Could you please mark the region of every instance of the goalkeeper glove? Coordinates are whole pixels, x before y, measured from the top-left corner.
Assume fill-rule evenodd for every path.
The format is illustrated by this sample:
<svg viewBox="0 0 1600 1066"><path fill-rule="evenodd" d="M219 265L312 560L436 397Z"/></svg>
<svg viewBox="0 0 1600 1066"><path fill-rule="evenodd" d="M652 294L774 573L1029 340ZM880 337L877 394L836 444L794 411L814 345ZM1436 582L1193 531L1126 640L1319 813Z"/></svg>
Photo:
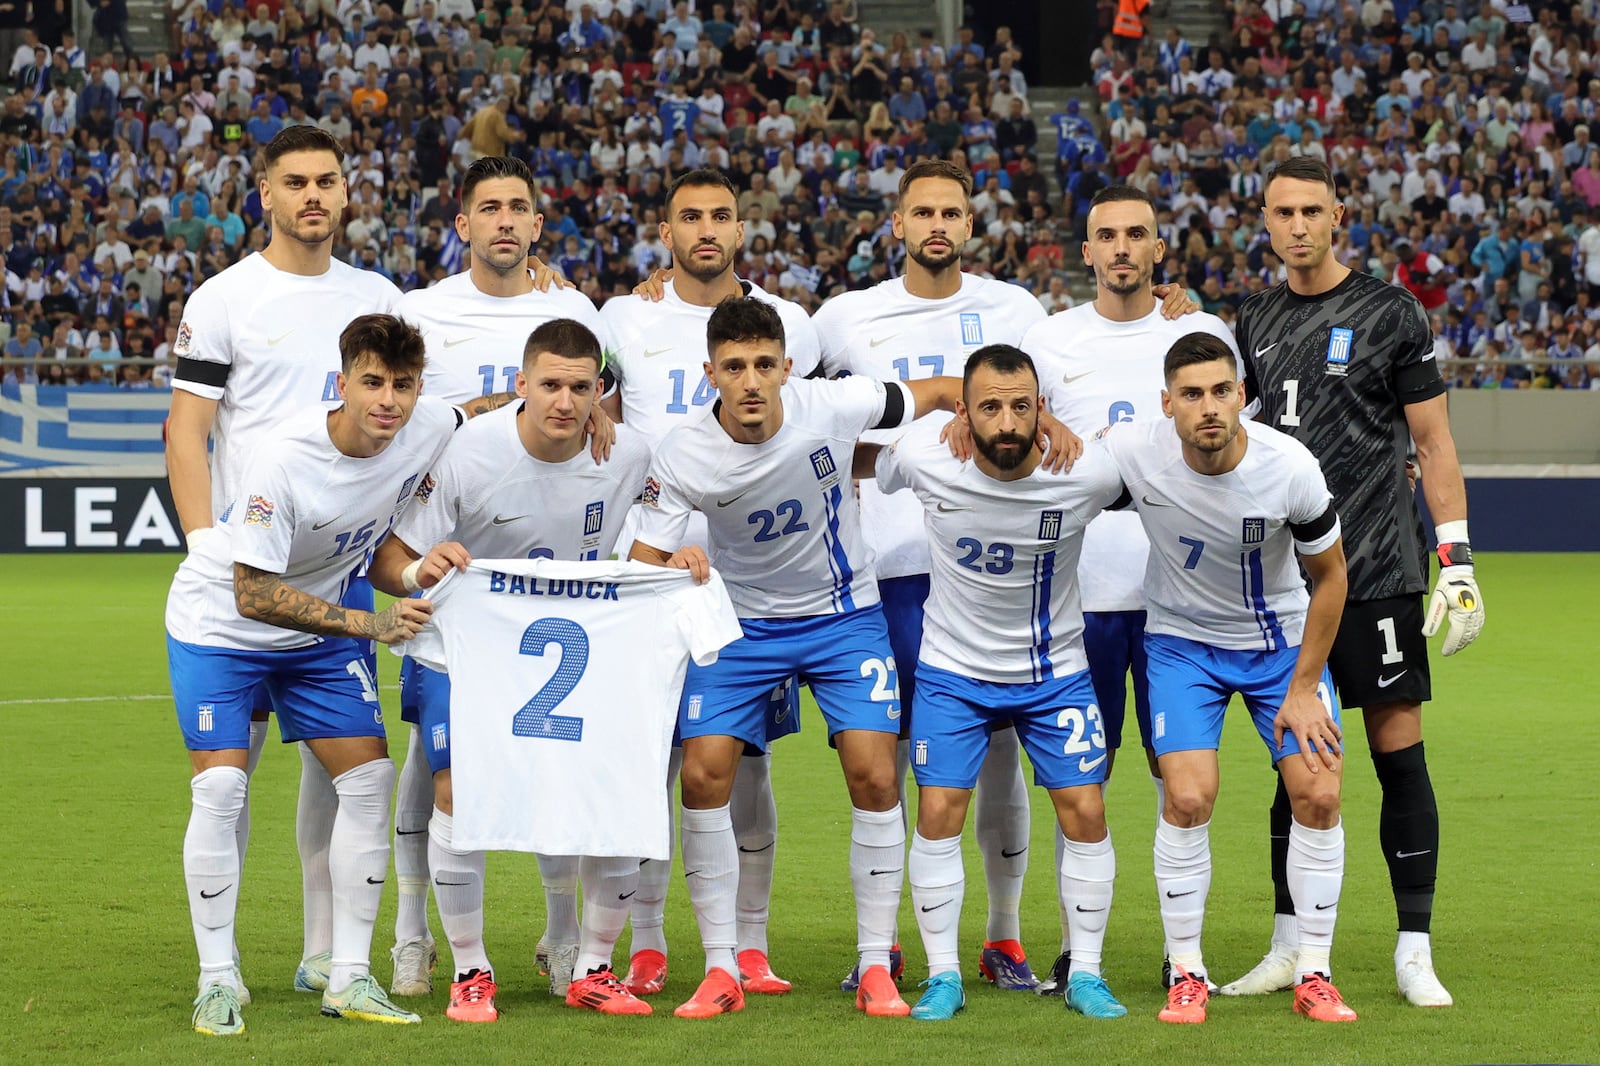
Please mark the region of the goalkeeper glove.
<svg viewBox="0 0 1600 1066"><path fill-rule="evenodd" d="M1430 598L1422 631L1424 637L1433 637L1448 614L1449 624L1442 651L1443 656L1451 656L1476 640L1484 627L1485 613L1482 598L1475 578L1470 545L1463 539L1451 542L1441 542L1438 548L1441 570Z"/></svg>

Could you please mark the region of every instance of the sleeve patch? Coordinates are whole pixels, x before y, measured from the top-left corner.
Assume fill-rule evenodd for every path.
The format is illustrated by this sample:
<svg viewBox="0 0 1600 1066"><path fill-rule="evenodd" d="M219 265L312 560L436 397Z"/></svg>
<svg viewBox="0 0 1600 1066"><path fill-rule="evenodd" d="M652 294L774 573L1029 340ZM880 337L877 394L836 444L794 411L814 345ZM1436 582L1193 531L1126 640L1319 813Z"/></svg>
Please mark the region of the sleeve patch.
<svg viewBox="0 0 1600 1066"><path fill-rule="evenodd" d="M245 525L255 525L265 529L271 528L275 505L272 501L264 497L256 495L250 495L243 520Z"/></svg>

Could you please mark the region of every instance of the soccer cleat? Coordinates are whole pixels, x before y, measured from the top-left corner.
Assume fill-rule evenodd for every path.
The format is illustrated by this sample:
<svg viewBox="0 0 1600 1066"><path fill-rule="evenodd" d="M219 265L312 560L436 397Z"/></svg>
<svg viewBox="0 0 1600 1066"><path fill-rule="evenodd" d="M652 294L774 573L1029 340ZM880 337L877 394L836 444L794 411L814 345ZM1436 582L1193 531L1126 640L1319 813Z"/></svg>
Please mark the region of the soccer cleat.
<svg viewBox="0 0 1600 1066"><path fill-rule="evenodd" d="M890 956L890 975L898 983L904 971L904 956L899 944L894 944L891 949ZM859 959L857 964L840 984L840 991L851 993L858 991L860 980Z"/></svg>
<svg viewBox="0 0 1600 1066"><path fill-rule="evenodd" d="M1164 989L1170 988L1175 982L1172 964L1170 958L1164 957L1161 971L1160 986ZM1214 995L1219 993L1218 986L1206 974L1200 978L1204 981L1208 994ZM1292 966L1290 975L1292 983L1293 972Z"/></svg>
<svg viewBox="0 0 1600 1066"><path fill-rule="evenodd" d="M692 997L673 1011L676 1017L688 1019L701 1019L714 1017L721 1014L741 1011L745 1005L744 993L733 975L718 966L708 972Z"/></svg>
<svg viewBox="0 0 1600 1066"><path fill-rule="evenodd" d="M474 1023L484 1023L498 1021L498 1012L494 1000L497 989L491 973L478 969L473 969L463 978L452 983L446 1017L456 1021Z"/></svg>
<svg viewBox="0 0 1600 1066"><path fill-rule="evenodd" d="M397 942L392 949L393 971L390 994L396 996L426 996L432 993L431 973L437 961L437 952L432 940L416 937Z"/></svg>
<svg viewBox="0 0 1600 1066"><path fill-rule="evenodd" d="M1039 983L1027 961L1026 953L1017 940L985 941L980 953L979 970L982 976L1000 989L1006 991L1033 991Z"/></svg>
<svg viewBox="0 0 1600 1066"><path fill-rule="evenodd" d="M1177 981L1169 987L1167 1005L1158 1012L1158 1020L1169 1023L1184 1024L1198 1024L1206 1021L1206 1007L1210 995L1204 975L1197 977L1179 968Z"/></svg>
<svg viewBox="0 0 1600 1066"><path fill-rule="evenodd" d="M1220 989L1220 995L1233 996L1262 995L1284 990L1294 987L1296 956L1292 953L1285 953L1276 944L1251 971Z"/></svg>
<svg viewBox="0 0 1600 1066"><path fill-rule="evenodd" d="M1296 985L1293 1006L1294 1013L1302 1014L1315 1021L1328 1022L1353 1022L1357 1020L1357 1013L1345 1004L1340 994L1325 974L1313 973L1308 975Z"/></svg>
<svg viewBox="0 0 1600 1066"><path fill-rule="evenodd" d="M236 962L231 973L236 993L241 1006L251 1005L252 1000L251 994L243 979L239 966Z"/></svg>
<svg viewBox="0 0 1600 1066"><path fill-rule="evenodd" d="M635 997L608 966L591 971L586 975L572 981L565 998L568 1006L614 1015L650 1015L654 1012L649 1004Z"/></svg>
<svg viewBox="0 0 1600 1066"><path fill-rule="evenodd" d="M245 1029L239 996L232 987L224 984L213 984L200 993L194 1002L192 1022L195 1031L206 1035L219 1036L232 1036L244 1033Z"/></svg>
<svg viewBox="0 0 1600 1066"><path fill-rule="evenodd" d="M781 995L792 991L792 983L779 977L773 972L767 954L757 949L748 949L738 953L737 960L742 988L748 994Z"/></svg>
<svg viewBox="0 0 1600 1066"><path fill-rule="evenodd" d="M1453 998L1435 975L1430 952L1418 949L1401 956L1396 968L1397 985L1400 996L1411 1005L1423 1007L1447 1007L1453 1005Z"/></svg>
<svg viewBox="0 0 1600 1066"><path fill-rule="evenodd" d="M1069 975L1065 997L1066 1008L1090 1018L1101 1019L1121 1018L1128 1013L1127 1008L1116 999L1101 976L1083 971Z"/></svg>
<svg viewBox="0 0 1600 1066"><path fill-rule="evenodd" d="M303 959L296 970L293 986L295 991L307 993L321 993L327 990L331 963L331 952L322 952Z"/></svg>
<svg viewBox="0 0 1600 1066"><path fill-rule="evenodd" d="M927 1021L944 1021L952 1018L965 1007L965 996L959 972L948 971L933 976L919 986L927 988L910 1011L910 1018Z"/></svg>
<svg viewBox="0 0 1600 1066"><path fill-rule="evenodd" d="M541 941L536 945L535 960L540 974L550 976L550 994L554 996L565 996L572 982L579 946L575 944L551 945Z"/></svg>
<svg viewBox="0 0 1600 1066"><path fill-rule="evenodd" d="M1056 957L1048 973L1034 988L1034 992L1040 996L1064 995L1068 985L1070 970L1070 951L1063 951Z"/></svg>
<svg viewBox="0 0 1600 1066"><path fill-rule="evenodd" d="M856 1008L873 1017L903 1017L910 1014L911 1008L900 996L894 980L888 968L883 966L870 966L862 973L856 993Z"/></svg>
<svg viewBox="0 0 1600 1066"><path fill-rule="evenodd" d="M661 952L650 949L644 949L631 955L629 970L622 982L635 997L645 997L657 994L663 990L667 974L667 956Z"/></svg>
<svg viewBox="0 0 1600 1066"><path fill-rule="evenodd" d="M390 1000L376 979L369 974L363 974L355 979L347 988L339 992L325 991L322 997L321 1012L324 1016L391 1024L418 1024L422 1021L419 1015L404 1010Z"/></svg>

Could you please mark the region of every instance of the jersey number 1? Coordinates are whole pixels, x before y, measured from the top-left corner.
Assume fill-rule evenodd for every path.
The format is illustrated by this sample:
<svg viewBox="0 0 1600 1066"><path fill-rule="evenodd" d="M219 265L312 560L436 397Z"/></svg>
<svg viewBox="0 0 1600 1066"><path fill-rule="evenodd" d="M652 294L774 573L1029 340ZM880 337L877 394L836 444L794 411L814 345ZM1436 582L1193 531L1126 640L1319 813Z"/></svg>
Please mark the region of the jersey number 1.
<svg viewBox="0 0 1600 1066"><path fill-rule="evenodd" d="M558 716L551 713L577 685L586 670L590 642L584 629L568 619L548 617L531 623L523 633L519 650L522 655L542 656L551 644L558 645L561 656L560 664L549 680L514 716L512 726L513 736L573 741L582 741L583 719L573 716Z"/></svg>
<svg viewBox="0 0 1600 1066"><path fill-rule="evenodd" d="M1285 408L1279 419L1280 425L1284 427L1298 427L1301 423L1298 411L1298 387L1299 383L1297 379L1286 379L1283 383L1285 395Z"/></svg>

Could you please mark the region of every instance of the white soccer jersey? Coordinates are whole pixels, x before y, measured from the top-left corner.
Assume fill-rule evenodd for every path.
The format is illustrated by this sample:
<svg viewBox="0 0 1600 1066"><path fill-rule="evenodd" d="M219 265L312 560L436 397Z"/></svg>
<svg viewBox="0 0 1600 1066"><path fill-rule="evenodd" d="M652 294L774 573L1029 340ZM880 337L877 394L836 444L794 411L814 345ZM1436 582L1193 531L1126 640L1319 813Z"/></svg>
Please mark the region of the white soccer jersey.
<svg viewBox="0 0 1600 1066"><path fill-rule="evenodd" d="M415 502L397 522L393 534L421 555L444 541L458 541L473 557L581 560L609 559L629 509L640 494L650 461L650 449L641 435L621 425L609 459L597 466L587 446L565 463L547 463L529 455L517 432L517 413L525 405L516 403L473 419L459 431L418 488Z"/></svg>
<svg viewBox="0 0 1600 1066"><path fill-rule="evenodd" d="M338 604L351 578L363 567L367 551L376 545L410 504L421 479L436 462L464 415L458 408L421 397L409 421L381 453L362 459L342 454L329 438L326 411L314 406L279 424L257 442L256 453L240 479L239 495L218 523L218 532L188 554L178 570L167 601L166 626L173 638L186 643L238 649L281 650L309 646L323 638L245 618L238 613L233 584L234 562L280 575L291 588Z"/></svg>
<svg viewBox="0 0 1600 1066"><path fill-rule="evenodd" d="M663 300L654 303L631 295L608 300L600 313L608 367L617 383L624 422L656 442L678 424L712 403L718 395L704 373L704 363L709 359L705 328L714 308L690 304L678 296L672 282L668 282ZM782 319L786 336L786 356L792 360L792 377L803 378L814 372L820 359L817 335L810 318L800 305L771 295L744 282L747 295L774 304Z"/></svg>
<svg viewBox="0 0 1600 1066"><path fill-rule="evenodd" d="M259 254L249 256L203 283L187 302L172 353L180 362L172 387L220 402L212 435L213 448L210 460L213 518L218 518L236 496L243 472L275 424L319 401L331 409L339 404L333 380L342 365L337 341L345 325L362 314L392 312L401 294L386 277L334 260L324 275L306 276L280 271Z"/></svg>
<svg viewBox="0 0 1600 1066"><path fill-rule="evenodd" d="M1089 303L1056 313L1027 331L1021 346L1034 360L1052 413L1085 440L1106 426L1126 421L1162 420L1163 362L1172 344L1189 333L1204 332L1220 337L1237 356L1237 345L1229 328L1216 316L1201 311L1175 320L1164 319L1159 308L1142 318L1124 323L1105 318ZM1149 543L1135 513L1109 512L1096 519L1085 536L1079 573L1084 610L1095 612L1145 610L1143 582Z"/></svg>
<svg viewBox="0 0 1600 1066"><path fill-rule="evenodd" d="M964 274L958 294L934 301L907 293L904 278L889 279L869 289L840 294L825 302L813 319L822 347L822 364L827 377L848 373L881 379L918 380L941 375L962 376L967 356L986 344L1002 343L1019 345L1028 328L1046 317L1038 301L1020 286ZM928 573L931 565L917 501L909 495L887 496L870 480L860 486L862 525L867 545L875 554L878 577L889 578ZM894 433L866 434L869 443L891 443ZM943 426L950 415L938 412L927 417Z"/></svg>
<svg viewBox="0 0 1600 1066"><path fill-rule="evenodd" d="M798 617L843 613L880 602L870 556L863 547L851 469L855 442L865 430L903 425L915 412L909 388L858 376L835 381L791 379L782 389L783 423L773 438L755 446L734 441L718 421L716 405L667 435L657 448L642 500L638 541L663 550L682 544L693 511L701 511L707 520L711 563L721 569L741 618Z"/></svg>
<svg viewBox="0 0 1600 1066"><path fill-rule="evenodd" d="M879 452L875 475L886 493L907 489L920 504L931 554L930 594L926 603L920 662L974 679L1004 683L1036 682L1069 676L1087 668L1076 573L1084 528L1102 511L1124 495L1122 479L1101 446L1093 443L1067 474L1052 474L1042 465L1020 480L1001 483L982 472L974 462L959 463L939 439L940 426L917 425L896 444Z"/></svg>
<svg viewBox="0 0 1600 1066"><path fill-rule="evenodd" d="M394 650L451 675L450 737L457 848L663 859L670 858L667 764L688 657L703 666L714 662L720 649L743 635L724 586L715 571L707 584L697 586L687 572L639 563L480 559L433 590L434 614L418 638Z"/></svg>
<svg viewBox="0 0 1600 1066"><path fill-rule="evenodd" d="M575 289L556 289L544 294L536 290L512 298L485 294L474 285L469 272L462 271L427 288L410 291L401 297L395 312L420 330L424 336L428 361L423 378L425 394L457 404L494 393L514 391L516 374L522 369L524 346L535 328L555 318L571 318L599 332L599 313L590 299Z"/></svg>
<svg viewBox="0 0 1600 1066"><path fill-rule="evenodd" d="M1104 436L1105 445L1127 486L1152 545L1144 584L1149 602L1146 632L1178 636L1224 649L1270 651L1299 646L1309 597L1294 552L1316 554L1328 549L1341 534L1323 473L1311 451L1288 435L1256 422L1246 424L1247 450L1238 468L1213 477L1195 472L1183 459L1180 440L1171 421L1161 420L1116 427ZM1302 527L1303 542L1289 526Z"/></svg>

